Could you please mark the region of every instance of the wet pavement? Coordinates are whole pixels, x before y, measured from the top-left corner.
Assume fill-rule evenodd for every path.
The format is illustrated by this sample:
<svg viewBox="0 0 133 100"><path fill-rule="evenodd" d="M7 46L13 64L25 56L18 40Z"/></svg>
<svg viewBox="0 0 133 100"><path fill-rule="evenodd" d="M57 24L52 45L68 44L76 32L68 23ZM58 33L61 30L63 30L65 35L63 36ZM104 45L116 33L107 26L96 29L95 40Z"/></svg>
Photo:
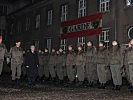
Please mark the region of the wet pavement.
<svg viewBox="0 0 133 100"><path fill-rule="evenodd" d="M56 86L52 84L48 83L39 83L36 85L31 89L27 88L26 83L27 82L23 82L25 81L20 82L19 86L12 84L12 83L9 76L2 76L2 78L0 80L0 100L133 100L133 93L130 93L127 88L126 86L123 86L121 90L122 91L114 91L110 88L112 87L107 87L106 89L102 89L86 87L82 88L76 88L70 87Z"/></svg>

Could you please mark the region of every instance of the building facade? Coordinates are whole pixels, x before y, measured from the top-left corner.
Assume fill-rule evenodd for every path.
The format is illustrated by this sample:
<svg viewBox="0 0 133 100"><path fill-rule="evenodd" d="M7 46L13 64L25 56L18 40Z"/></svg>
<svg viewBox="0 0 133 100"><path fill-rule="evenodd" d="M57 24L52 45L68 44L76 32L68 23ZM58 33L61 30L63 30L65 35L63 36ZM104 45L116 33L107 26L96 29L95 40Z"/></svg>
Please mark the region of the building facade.
<svg viewBox="0 0 133 100"><path fill-rule="evenodd" d="M76 49L77 44L81 44L85 47L86 42L90 40L94 42L94 45L97 45L99 41L104 41L108 47L110 46L112 41L114 40L118 40L121 44L126 44L129 40L133 38L133 12L132 14L133 6L133 0L41 0L40 2L34 3L19 10L9 14L8 17L9 21L8 26L8 33L10 33L13 41L17 38L21 39L25 48L29 45L30 41L34 41L37 47L41 49L47 48L51 51L51 48L57 48L61 47L65 49L65 51L68 44L73 44ZM94 35L85 37L77 37L77 38L61 40L60 38L61 32L61 24L62 22L87 16L99 12L103 13L102 22L102 34L98 35Z"/></svg>

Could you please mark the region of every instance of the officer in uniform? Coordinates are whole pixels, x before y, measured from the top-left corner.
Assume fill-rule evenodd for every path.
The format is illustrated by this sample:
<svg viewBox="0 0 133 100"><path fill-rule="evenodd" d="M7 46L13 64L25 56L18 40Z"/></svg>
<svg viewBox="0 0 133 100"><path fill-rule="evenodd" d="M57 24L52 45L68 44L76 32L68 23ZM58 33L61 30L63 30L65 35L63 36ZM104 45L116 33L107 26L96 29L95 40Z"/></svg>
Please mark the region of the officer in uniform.
<svg viewBox="0 0 133 100"><path fill-rule="evenodd" d="M4 57L7 55L7 51L6 47L2 42L2 36L0 36L0 76L1 76L3 68Z"/></svg>
<svg viewBox="0 0 133 100"><path fill-rule="evenodd" d="M75 69L76 71L75 63L75 59L76 55L71 44L70 46L69 44L68 48L68 52L66 60L66 62L67 74L69 81L69 82L71 85L74 81L76 77Z"/></svg>
<svg viewBox="0 0 133 100"><path fill-rule="evenodd" d="M78 82L77 86L82 86L84 81L85 75L85 55L84 54L82 45L79 44L78 47L78 52L76 56L76 62L77 74L77 78L79 82Z"/></svg>
<svg viewBox="0 0 133 100"><path fill-rule="evenodd" d="M44 60L43 62L44 58L44 52L41 50L37 51L39 52L38 57L39 55L39 63L38 72L40 80L41 80L44 74Z"/></svg>
<svg viewBox="0 0 133 100"><path fill-rule="evenodd" d="M21 46L21 42L20 41L16 41L16 46L12 47L10 50L11 65L12 77L12 81L15 81L16 79L19 80L21 75L21 69L24 58L23 60L23 51L21 47L19 46Z"/></svg>
<svg viewBox="0 0 133 100"><path fill-rule="evenodd" d="M47 48L44 50L44 57L43 61L44 67L44 73L46 80L49 80L50 76L49 65L48 66L49 58L49 52Z"/></svg>
<svg viewBox="0 0 133 100"><path fill-rule="evenodd" d="M121 73L123 64L123 57L119 46L117 41L113 41L112 43L112 47L113 46L111 51L110 52L110 67L113 81L114 85L114 88L112 89L116 90L120 90L120 88L122 84L122 77Z"/></svg>
<svg viewBox="0 0 133 100"><path fill-rule="evenodd" d="M53 82L54 81L56 80L56 68L55 70L56 64L56 58L57 60L56 50L54 49L52 49L49 60L49 61L48 65L49 63L50 74Z"/></svg>
<svg viewBox="0 0 133 100"><path fill-rule="evenodd" d="M98 78L100 83L100 87L98 88L104 89L107 81L107 73L106 73L108 64L108 60L107 56L108 58L106 47L105 49L105 45L104 42L99 42L99 47L97 51L97 70Z"/></svg>
<svg viewBox="0 0 133 100"><path fill-rule="evenodd" d="M126 67L127 80L129 81L130 85L129 89L130 89L131 92L133 92L133 39L129 42L128 49L126 50L125 57L125 63L124 64Z"/></svg>
<svg viewBox="0 0 133 100"><path fill-rule="evenodd" d="M94 47L93 48L93 44L90 40L88 43L87 41L87 51L85 52L86 60L86 69L85 70L89 84L89 86L93 86L94 84L95 83L96 83L98 79L97 74L97 68L95 63L96 57L96 51Z"/></svg>
<svg viewBox="0 0 133 100"><path fill-rule="evenodd" d="M64 77L64 72L65 60L65 56L63 54L63 49L61 47L58 52L57 50L57 59L56 60L58 61L56 61L57 75L59 79L59 83L61 83L62 85Z"/></svg>

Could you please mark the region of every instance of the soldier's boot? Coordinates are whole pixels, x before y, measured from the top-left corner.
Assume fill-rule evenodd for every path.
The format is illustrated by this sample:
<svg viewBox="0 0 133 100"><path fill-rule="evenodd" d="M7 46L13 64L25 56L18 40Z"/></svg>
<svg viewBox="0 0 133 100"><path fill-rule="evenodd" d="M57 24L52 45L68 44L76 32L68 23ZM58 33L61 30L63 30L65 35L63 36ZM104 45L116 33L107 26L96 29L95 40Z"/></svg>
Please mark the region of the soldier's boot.
<svg viewBox="0 0 133 100"><path fill-rule="evenodd" d="M83 86L83 82L78 82L76 85L76 87L82 87Z"/></svg>
<svg viewBox="0 0 133 100"><path fill-rule="evenodd" d="M59 80L59 85L63 85L64 83L64 81L63 80Z"/></svg>
<svg viewBox="0 0 133 100"><path fill-rule="evenodd" d="M92 82L90 82L90 87L93 87L94 85L94 83Z"/></svg>
<svg viewBox="0 0 133 100"><path fill-rule="evenodd" d="M120 90L121 88L121 86L119 85L115 85L113 88L113 90Z"/></svg>
<svg viewBox="0 0 133 100"><path fill-rule="evenodd" d="M16 84L16 80L12 80L11 83L12 86L15 86Z"/></svg>
<svg viewBox="0 0 133 100"><path fill-rule="evenodd" d="M133 86L130 86L129 92L130 91L132 94L133 92Z"/></svg>
<svg viewBox="0 0 133 100"><path fill-rule="evenodd" d="M102 82L98 88L101 89L105 89L106 87L107 86L103 83Z"/></svg>
<svg viewBox="0 0 133 100"><path fill-rule="evenodd" d="M16 85L19 85L20 83L20 79L17 79L16 81Z"/></svg>

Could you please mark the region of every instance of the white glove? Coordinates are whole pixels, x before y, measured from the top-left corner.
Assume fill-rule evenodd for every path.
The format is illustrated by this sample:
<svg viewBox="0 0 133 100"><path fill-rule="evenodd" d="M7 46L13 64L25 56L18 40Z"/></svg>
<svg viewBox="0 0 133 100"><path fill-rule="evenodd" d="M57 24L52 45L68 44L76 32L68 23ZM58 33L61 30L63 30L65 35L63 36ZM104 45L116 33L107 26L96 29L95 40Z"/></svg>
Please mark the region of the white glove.
<svg viewBox="0 0 133 100"><path fill-rule="evenodd" d="M11 63L10 62L10 58L5 59L7 60L7 64Z"/></svg>
<svg viewBox="0 0 133 100"><path fill-rule="evenodd" d="M29 66L26 66L26 68L29 68Z"/></svg>

